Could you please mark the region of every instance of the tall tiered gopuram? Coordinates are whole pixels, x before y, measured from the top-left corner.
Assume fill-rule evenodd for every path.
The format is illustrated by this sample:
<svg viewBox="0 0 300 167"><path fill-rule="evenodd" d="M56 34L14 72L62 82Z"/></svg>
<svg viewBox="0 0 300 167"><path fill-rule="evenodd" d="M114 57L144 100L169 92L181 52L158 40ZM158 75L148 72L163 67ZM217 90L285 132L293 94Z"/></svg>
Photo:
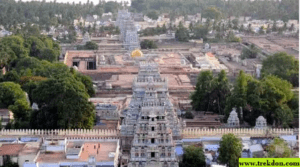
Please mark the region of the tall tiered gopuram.
<svg viewBox="0 0 300 167"><path fill-rule="evenodd" d="M128 167L160 166L177 167L178 165L178 160L175 153L175 144L174 140L180 139L181 133L182 125L169 99L167 79L161 77L158 69L158 65L154 63L142 63L137 77L134 79L133 88L133 95L127 111L124 115L124 119L121 126L122 150L130 149L130 153Z"/></svg>
<svg viewBox="0 0 300 167"><path fill-rule="evenodd" d="M116 22L116 26L118 26L120 30L120 40L122 41L125 48L126 49L130 51L134 50L135 49L139 49L140 47L140 45L138 37L137 29L134 24L134 21L132 17L131 13L126 10L122 10L118 11L118 16Z"/></svg>

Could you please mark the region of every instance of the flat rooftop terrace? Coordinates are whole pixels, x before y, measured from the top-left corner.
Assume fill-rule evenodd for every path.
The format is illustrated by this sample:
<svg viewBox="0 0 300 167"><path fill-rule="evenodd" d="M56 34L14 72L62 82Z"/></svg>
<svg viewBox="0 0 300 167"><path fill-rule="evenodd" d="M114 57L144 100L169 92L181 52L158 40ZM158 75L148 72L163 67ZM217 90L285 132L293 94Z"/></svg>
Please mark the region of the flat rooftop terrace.
<svg viewBox="0 0 300 167"><path fill-rule="evenodd" d="M41 163L52 163L71 162L86 162L89 160L89 156L94 156L97 163L98 162L107 162L114 161L114 157L110 157L108 154L112 152L115 153L117 148L118 143L116 142L85 142L83 145L82 150L80 154L78 159L67 159L66 157L66 153L64 152L48 152L40 153L38 157L37 158L36 162ZM98 147L99 145L100 143L100 148ZM71 147L73 146L69 146L69 148ZM72 143L69 144L72 145Z"/></svg>
<svg viewBox="0 0 300 167"><path fill-rule="evenodd" d="M294 55L295 57L295 58L299 59L299 52L298 52L294 49L297 49L299 46L299 42L297 39L291 38L286 38L278 39L280 38L272 39L268 40L267 38L248 38L248 41L256 45L260 48L265 50L271 54L273 54L277 52L285 52L291 55Z"/></svg>

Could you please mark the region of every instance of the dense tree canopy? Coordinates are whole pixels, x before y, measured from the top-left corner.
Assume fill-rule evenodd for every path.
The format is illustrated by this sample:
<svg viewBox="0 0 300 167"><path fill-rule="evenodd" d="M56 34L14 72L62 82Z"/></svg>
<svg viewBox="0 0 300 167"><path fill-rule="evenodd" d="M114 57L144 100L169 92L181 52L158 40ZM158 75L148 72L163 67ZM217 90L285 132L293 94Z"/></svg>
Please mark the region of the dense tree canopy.
<svg viewBox="0 0 300 167"><path fill-rule="evenodd" d="M34 126L38 125L37 128L47 129L68 128L92 128L94 121L94 107L92 103L88 101L89 96L85 90L85 86L74 78L70 77L59 79L49 79L41 82L33 92L33 96L32 94L33 101L37 103L40 109L39 111L33 113L31 121L31 125Z"/></svg>
<svg viewBox="0 0 300 167"><path fill-rule="evenodd" d="M96 42L90 41L91 42L87 42L85 45L85 49L90 50L97 50L99 46L98 45Z"/></svg>
<svg viewBox="0 0 300 167"><path fill-rule="evenodd" d="M0 49L4 50L12 60L1 62L2 67L8 67L6 74L0 77L0 108L8 108L13 111L15 119L12 128L34 128L38 129L45 128L92 128L94 121L94 105L88 101L89 97L94 96L95 92L91 78L83 75L73 69L68 67L64 64L57 61L57 57L60 53L59 45L50 38L43 36L9 36L1 39L0 44ZM30 107L34 101L39 105L39 110L32 111ZM27 93L30 103L26 100L25 92ZM23 48L24 52L20 52L20 50L15 48Z"/></svg>
<svg viewBox="0 0 300 167"><path fill-rule="evenodd" d="M159 15L158 14L157 12L153 10L153 11L148 12L147 15L148 17L154 20L157 20Z"/></svg>
<svg viewBox="0 0 300 167"><path fill-rule="evenodd" d="M213 19L216 20L220 20L222 16L221 12L217 9L214 7L210 7L206 8L203 12L202 16L205 18Z"/></svg>
<svg viewBox="0 0 300 167"><path fill-rule="evenodd" d="M182 15L194 14L198 13L202 13L205 17L216 18L221 14L223 18L227 18L231 16L250 16L255 19L259 19L274 20L272 19L287 21L288 19L292 19L299 20L299 1L295 0L271 1L234 1L212 0L184 0L186 1L178 0L132 0L131 7L132 10L138 12L143 12L145 15L149 12L155 10L160 12L158 13L170 13L171 17Z"/></svg>
<svg viewBox="0 0 300 167"><path fill-rule="evenodd" d="M139 32L139 36L152 36L157 35L164 34L168 31L167 30L165 23L162 27L158 26L154 28L147 28L140 31Z"/></svg>
<svg viewBox="0 0 300 167"><path fill-rule="evenodd" d="M230 167L238 167L239 165L239 158L241 158L242 146L241 140L232 134L226 134L224 135L223 135L221 140L220 143L218 160L222 163L227 165Z"/></svg>
<svg viewBox="0 0 300 167"><path fill-rule="evenodd" d="M224 111L226 99L230 92L230 87L229 82L226 76L226 72L223 70L215 77L213 77L213 75L211 71L205 71L200 73L197 80L196 88L195 92L191 95L192 103L193 108L197 111L212 111L216 113L223 114L224 114Z"/></svg>
<svg viewBox="0 0 300 167"><path fill-rule="evenodd" d="M258 54L260 51L254 44L252 44L248 47L245 47L243 48L241 57L242 59L251 58L256 58Z"/></svg>
<svg viewBox="0 0 300 167"><path fill-rule="evenodd" d="M116 13L118 9L122 8L121 4L116 2L102 2L96 5L89 1L85 4L79 3L80 4L70 3L57 3L55 0L54 2L36 1L26 2L10 0L2 0L0 4L0 23L8 30L12 30L16 28L18 24L29 23L33 23L38 26L28 28L26 33L35 33L37 29L49 29L50 26L58 26L59 24L67 26L72 24L75 19L81 17L85 18L88 15L98 15L100 18L104 12L109 12ZM33 35L40 35L38 34L30 34Z"/></svg>
<svg viewBox="0 0 300 167"><path fill-rule="evenodd" d="M199 111L211 111L225 116L223 121L226 121L233 108L237 108L237 113L241 123L247 122L254 127L256 118L262 115L266 118L269 125L273 125L277 127L292 127L293 118L298 117L298 112L299 106L298 97L292 90L292 84L285 80L273 75L267 75L259 80L252 77L252 76L241 71L235 80L235 81L232 87L229 83L225 71L221 71L215 78L211 71L202 71L198 76L195 90L190 97L192 101L191 103L194 110Z"/></svg>
<svg viewBox="0 0 300 167"><path fill-rule="evenodd" d="M283 139L279 138L275 138L272 143L268 146L267 147L267 154L268 158L291 158L292 154L292 152L288 145Z"/></svg>
<svg viewBox="0 0 300 167"><path fill-rule="evenodd" d="M205 71L200 73L197 79L197 83L196 85L195 92L191 95L192 103L193 108L197 111L203 111L207 110L208 107L207 102L208 104L207 100L210 92L212 91L213 87L213 76L211 71Z"/></svg>
<svg viewBox="0 0 300 167"><path fill-rule="evenodd" d="M180 22L177 29L176 28L175 36L176 40L183 42L187 42L189 39L189 31L183 26L181 22Z"/></svg>
<svg viewBox="0 0 300 167"><path fill-rule="evenodd" d="M266 57L268 58L263 61L262 75L274 75L286 80L292 83L294 87L299 87L299 61L294 58L296 57L286 54L288 53L282 52Z"/></svg>
<svg viewBox="0 0 300 167"><path fill-rule="evenodd" d="M14 118L17 120L26 120L29 115L28 116L28 112L30 108L28 101L27 101L25 92L22 90L20 85L16 83L10 82L3 82L1 83L0 84L0 108L9 108L14 114Z"/></svg>
<svg viewBox="0 0 300 167"><path fill-rule="evenodd" d="M0 61L0 67L4 67L9 65L11 63L18 59L18 60L22 59L27 58L27 56L35 57L41 60L47 60L53 62L58 60L58 56L60 55L60 48L59 44L58 44L51 39L47 38L44 36L37 36L39 37L31 36L24 37L20 36L16 36L15 35L6 37L0 39L0 48L1 56L4 59Z"/></svg>
<svg viewBox="0 0 300 167"><path fill-rule="evenodd" d="M234 87L229 97L227 98L225 110L226 115L228 116L234 106L235 108L236 106L240 120L245 120L253 126L255 125L255 120L258 116L262 115L267 118L268 124L273 124L273 123L277 126L281 126L286 127L290 126L292 120L294 116L292 110L296 109L298 105L292 105L289 103L293 100L294 96L293 92L291 91L292 85L287 81L281 79L275 76L269 76L265 77L259 81L255 79L241 71L235 82ZM242 108L243 116L242 118L240 114Z"/></svg>
<svg viewBox="0 0 300 167"><path fill-rule="evenodd" d="M180 162L179 167L204 167L206 166L205 157L203 150L204 149L200 147L196 147L191 145L191 146L184 148L184 152L182 162Z"/></svg>
<svg viewBox="0 0 300 167"><path fill-rule="evenodd" d="M157 46L155 42L151 40L145 40L140 43L141 49L153 49L157 48Z"/></svg>

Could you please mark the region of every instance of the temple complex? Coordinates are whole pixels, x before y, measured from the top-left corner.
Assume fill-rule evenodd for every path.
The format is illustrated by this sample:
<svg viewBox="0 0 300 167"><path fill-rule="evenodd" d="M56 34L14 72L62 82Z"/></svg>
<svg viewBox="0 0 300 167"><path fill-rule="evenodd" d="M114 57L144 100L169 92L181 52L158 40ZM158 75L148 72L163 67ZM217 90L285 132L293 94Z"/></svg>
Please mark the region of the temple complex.
<svg viewBox="0 0 300 167"><path fill-rule="evenodd" d="M169 99L168 86L168 79L161 77L156 63L141 63L139 72L137 77L134 78L133 87L133 96L128 109L124 115L121 126L121 131L120 131L122 139L121 145L123 151L130 150L130 156L128 165L129 167L142 166L178 166L178 161L175 154L175 144L174 140L177 140L181 138L181 133L184 123L179 120L177 116L177 113L174 109L172 104Z"/></svg>

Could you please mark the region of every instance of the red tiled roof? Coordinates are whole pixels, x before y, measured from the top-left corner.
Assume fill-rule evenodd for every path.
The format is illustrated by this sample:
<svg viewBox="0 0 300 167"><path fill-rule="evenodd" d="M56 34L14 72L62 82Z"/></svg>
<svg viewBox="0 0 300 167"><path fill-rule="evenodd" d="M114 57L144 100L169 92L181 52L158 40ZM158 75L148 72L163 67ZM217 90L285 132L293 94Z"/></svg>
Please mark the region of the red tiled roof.
<svg viewBox="0 0 300 167"><path fill-rule="evenodd" d="M214 57L214 56L211 52L205 53L208 54L206 55L210 57Z"/></svg>
<svg viewBox="0 0 300 167"><path fill-rule="evenodd" d="M3 144L0 148L0 156L3 155L18 155L21 150L22 150L25 145L26 144Z"/></svg>

